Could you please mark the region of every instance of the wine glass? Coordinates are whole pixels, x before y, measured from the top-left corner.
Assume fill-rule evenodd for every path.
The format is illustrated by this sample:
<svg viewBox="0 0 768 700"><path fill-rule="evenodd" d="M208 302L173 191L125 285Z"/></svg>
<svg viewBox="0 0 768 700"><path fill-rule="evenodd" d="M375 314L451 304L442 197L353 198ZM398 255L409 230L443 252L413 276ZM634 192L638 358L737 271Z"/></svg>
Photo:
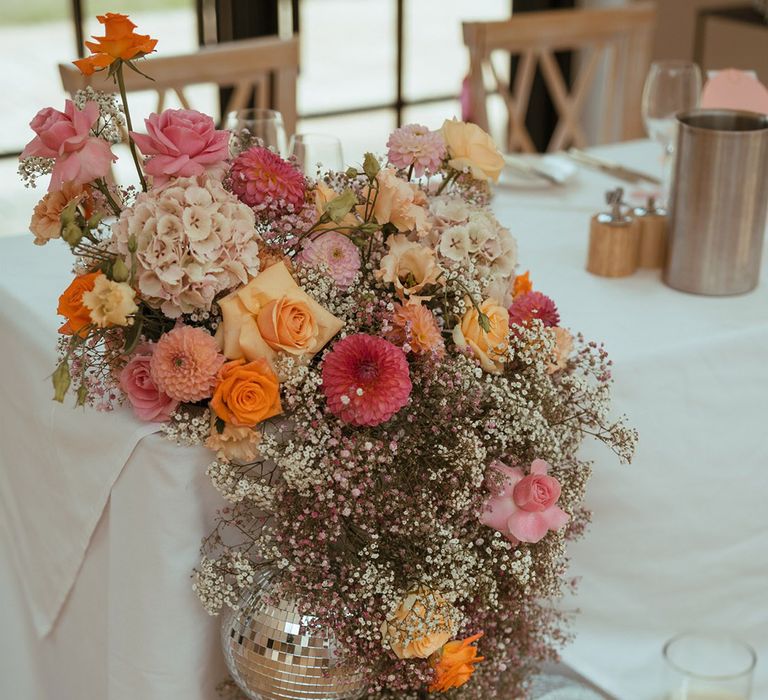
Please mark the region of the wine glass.
<svg viewBox="0 0 768 700"><path fill-rule="evenodd" d="M292 137L288 154L295 157L305 175L314 176L320 171L340 171L343 167L342 145L336 136L314 133L298 134Z"/></svg>
<svg viewBox="0 0 768 700"><path fill-rule="evenodd" d="M701 71L695 63L681 60L661 61L652 63L644 85L642 96L642 115L648 135L663 147L663 187L665 200L668 188L671 165L671 157L674 152L677 133L676 115L681 112L696 108L699 102L702 84Z"/></svg>
<svg viewBox="0 0 768 700"><path fill-rule="evenodd" d="M233 133L231 147L233 156L254 145L258 139L262 145L282 155L286 154L286 135L282 115L279 111L267 109L245 109L227 113L225 121L225 128Z"/></svg>

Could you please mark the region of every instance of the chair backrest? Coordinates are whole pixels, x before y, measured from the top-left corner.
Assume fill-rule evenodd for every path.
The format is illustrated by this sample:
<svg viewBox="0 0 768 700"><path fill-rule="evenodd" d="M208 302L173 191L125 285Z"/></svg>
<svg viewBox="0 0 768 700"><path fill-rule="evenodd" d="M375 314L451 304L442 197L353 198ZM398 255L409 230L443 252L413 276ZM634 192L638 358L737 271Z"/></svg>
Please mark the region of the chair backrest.
<svg viewBox="0 0 768 700"><path fill-rule="evenodd" d="M201 48L194 53L186 55L149 57L138 64L141 71L152 77L153 81L131 70L123 71L127 92L153 90L158 93L157 112L164 108L167 93L171 90L186 109L190 106L184 90L191 85L214 84L224 88L233 88L222 116L231 111L246 108L253 96L255 107L276 109L282 113L287 136L294 134L296 122L296 88L299 60L299 43L296 37L285 39L269 37L220 44ZM88 85L106 92L117 92L117 87L104 71L86 78L71 64L58 64L64 91L72 94ZM270 76L274 76L272 93L270 94Z"/></svg>
<svg viewBox="0 0 768 700"><path fill-rule="evenodd" d="M601 9L556 10L521 14L504 21L463 23L464 42L470 55L469 106L475 122L488 130L484 69L503 99L509 115L507 150L536 151L525 125L525 120L536 68L540 64L544 81L558 113L559 121L548 146L548 151L559 150L569 145L582 147L588 144L579 118L603 58L605 67L600 114L600 139L604 141L632 138L642 134L641 103L642 86L650 61L656 8L654 2L638 2L624 6ZM511 87L500 78L490 58L496 50L520 57ZM557 51L575 51L579 53L578 67L570 93L555 56Z"/></svg>

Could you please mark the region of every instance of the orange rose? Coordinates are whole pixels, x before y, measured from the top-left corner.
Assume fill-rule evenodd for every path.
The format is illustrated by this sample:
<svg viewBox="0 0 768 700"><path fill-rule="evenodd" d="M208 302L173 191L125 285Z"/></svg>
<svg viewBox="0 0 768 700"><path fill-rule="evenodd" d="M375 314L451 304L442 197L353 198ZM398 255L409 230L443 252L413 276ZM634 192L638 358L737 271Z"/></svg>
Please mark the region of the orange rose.
<svg viewBox="0 0 768 700"><path fill-rule="evenodd" d="M118 59L126 61L141 57L154 51L157 41L146 35L139 35L133 31L136 26L125 14L108 13L97 17L98 21L105 26L105 36L101 37L93 36L94 42L84 42L93 55L73 62L84 75L92 75L95 71L104 69Z"/></svg>
<svg viewBox="0 0 768 700"><path fill-rule="evenodd" d="M235 426L253 426L282 412L279 393L279 381L265 359L260 358L250 362L240 359L225 363L219 371L217 378L217 384L210 406L219 418Z"/></svg>
<svg viewBox="0 0 768 700"><path fill-rule="evenodd" d="M59 333L70 335L76 334L86 338L85 328L92 323L90 311L83 303L83 294L93 291L97 278L103 273L96 272L77 276L59 298L57 313L68 320L59 328Z"/></svg>
<svg viewBox="0 0 768 700"><path fill-rule="evenodd" d="M486 299L480 306L480 310L488 319L488 331L482 328L477 308L473 305L465 312L459 324L453 328L453 338L456 345L461 348L469 346L485 370L491 372L499 372L508 346L509 322L508 311L493 299Z"/></svg>
<svg viewBox="0 0 768 700"><path fill-rule="evenodd" d="M463 640L451 641L444 646L435 667L435 677L433 682L429 687L429 692L444 692L453 688L457 688L465 684L470 678L474 672L474 665L485 659L477 655L477 648L471 644L483 636L482 632Z"/></svg>
<svg viewBox="0 0 768 700"><path fill-rule="evenodd" d="M263 339L273 350L286 352L295 355L301 355L314 350L317 344L319 331L317 324L307 304L299 300L291 300L286 295L278 299L271 301L262 307L257 318L257 325Z"/></svg>

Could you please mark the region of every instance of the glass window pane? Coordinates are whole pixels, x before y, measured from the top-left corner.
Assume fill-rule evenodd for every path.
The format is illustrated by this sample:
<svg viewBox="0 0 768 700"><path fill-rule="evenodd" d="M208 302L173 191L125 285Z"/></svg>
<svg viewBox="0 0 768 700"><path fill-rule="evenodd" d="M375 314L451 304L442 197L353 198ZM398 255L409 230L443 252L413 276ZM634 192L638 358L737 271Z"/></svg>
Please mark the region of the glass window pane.
<svg viewBox="0 0 768 700"><path fill-rule="evenodd" d="M511 0L418 0L405 0L404 37L404 95L406 100L459 94L462 81L468 71L468 54L463 42L461 25L463 21L508 19L511 11Z"/></svg>
<svg viewBox="0 0 768 700"><path fill-rule="evenodd" d="M301 66L298 90L298 107L300 115L353 107L394 103L396 90L396 43L395 0L302 0L300 7Z"/></svg>

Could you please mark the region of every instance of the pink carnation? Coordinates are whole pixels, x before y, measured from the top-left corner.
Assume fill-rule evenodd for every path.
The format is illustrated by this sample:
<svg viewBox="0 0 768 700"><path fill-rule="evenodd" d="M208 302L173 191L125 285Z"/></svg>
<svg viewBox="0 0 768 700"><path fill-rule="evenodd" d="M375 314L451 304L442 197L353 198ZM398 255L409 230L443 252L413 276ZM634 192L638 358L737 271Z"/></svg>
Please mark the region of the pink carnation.
<svg viewBox="0 0 768 700"><path fill-rule="evenodd" d="M150 365L154 350L156 345L150 343L146 343L139 346L134 354L120 373L119 378L120 387L126 395L136 416L143 421L167 422L178 406L178 401L170 397L159 389L151 376Z"/></svg>
<svg viewBox="0 0 768 700"><path fill-rule="evenodd" d="M235 160L230 171L232 191L246 204L253 207L263 204L278 203L281 207L292 206L296 211L302 207L305 197L306 182L303 174L281 157L267 148L256 146L241 153Z"/></svg>
<svg viewBox="0 0 768 700"><path fill-rule="evenodd" d="M488 499L480 516L480 522L499 531L513 544L538 542L551 530L558 530L568 522L569 516L556 504L560 496L561 488L557 479L546 474L550 466L546 461L538 459L532 462L529 475L525 475L521 468L511 468L500 462L495 462L490 466L503 476L502 488Z"/></svg>
<svg viewBox="0 0 768 700"><path fill-rule="evenodd" d="M510 325L516 325L521 326L534 319L540 319L546 328L556 326L560 323L560 315L553 300L540 292L532 291L515 298L508 311Z"/></svg>
<svg viewBox="0 0 768 700"><path fill-rule="evenodd" d="M396 129L390 136L387 142L389 162L397 168L406 169L412 166L414 174L419 178L427 170L433 173L439 169L446 154L446 145L440 131L430 131L426 126L411 124Z"/></svg>
<svg viewBox="0 0 768 700"><path fill-rule="evenodd" d="M156 346L150 365L151 375L158 388L172 398L185 402L195 402L211 397L216 383L217 373L225 361L224 356L219 352L218 345L212 336L204 330L196 327L179 325L161 337Z"/></svg>
<svg viewBox="0 0 768 700"><path fill-rule="evenodd" d="M91 129L99 118L99 106L94 102L88 102L82 110L76 108L72 100L66 100L64 113L50 107L40 110L29 125L37 135L27 145L19 158L23 159L34 156L55 159L48 191L60 191L66 182L81 186L108 174L112 163L116 158L111 151L109 143L102 139L91 135Z"/></svg>
<svg viewBox="0 0 768 700"><path fill-rule="evenodd" d="M408 363L402 350L385 339L364 334L356 334L347 337L336 343L331 351L324 359L322 373L322 386L330 411L344 422L360 426L376 426L388 420L407 403L412 389Z"/></svg>
<svg viewBox="0 0 768 700"><path fill-rule="evenodd" d="M159 114L154 113L144 120L148 135L131 132L134 141L143 154L150 157L144 164L145 173L152 175L154 185L163 185L170 177L189 177L201 175L208 170L222 169L228 156L229 132L224 130L216 130L213 118L194 110L178 109L168 109Z"/></svg>
<svg viewBox="0 0 768 700"><path fill-rule="evenodd" d="M351 284L361 267L361 260L358 248L347 236L335 231L330 231L321 233L306 243L298 259L311 267L325 266L333 279L340 288L345 289Z"/></svg>

